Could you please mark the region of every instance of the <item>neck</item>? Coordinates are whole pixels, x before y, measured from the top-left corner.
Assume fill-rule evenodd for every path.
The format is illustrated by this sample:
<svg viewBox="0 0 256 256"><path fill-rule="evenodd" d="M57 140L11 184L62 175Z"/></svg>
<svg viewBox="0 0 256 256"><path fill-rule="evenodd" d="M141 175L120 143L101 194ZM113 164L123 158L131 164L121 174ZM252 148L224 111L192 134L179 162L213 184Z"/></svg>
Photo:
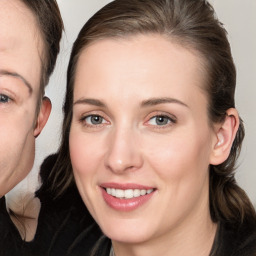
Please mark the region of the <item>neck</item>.
<svg viewBox="0 0 256 256"><path fill-rule="evenodd" d="M21 200L19 207L17 206L15 209L11 210L10 208L8 209L10 216L11 219L14 224L19 232L22 239L28 242L33 240L34 237L37 229L38 219L39 214L41 205L40 206L40 201L39 199L35 197L30 197L32 198L26 198L26 200Z"/></svg>

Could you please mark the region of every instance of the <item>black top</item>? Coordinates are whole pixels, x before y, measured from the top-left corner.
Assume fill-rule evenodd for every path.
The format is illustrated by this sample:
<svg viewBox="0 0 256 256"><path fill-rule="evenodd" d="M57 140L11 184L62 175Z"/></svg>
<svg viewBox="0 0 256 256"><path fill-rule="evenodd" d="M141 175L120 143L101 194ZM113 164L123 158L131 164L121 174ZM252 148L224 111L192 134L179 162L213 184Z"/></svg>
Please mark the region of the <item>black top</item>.
<svg viewBox="0 0 256 256"><path fill-rule="evenodd" d="M237 226L225 223L219 224L214 243L211 251L210 256L256 256L256 228L255 224L245 224L239 227ZM111 241L107 237L103 236L101 238L95 246L90 256L109 256L111 248Z"/></svg>
<svg viewBox="0 0 256 256"><path fill-rule="evenodd" d="M241 225L236 225L232 223L223 222L219 224L218 230L215 239L212 249L211 256L225 256L227 255L232 256L256 256L256 226L255 222L251 223L245 223Z"/></svg>
<svg viewBox="0 0 256 256"><path fill-rule="evenodd" d="M4 197L0 199L0 256L45 256L49 255L54 256L62 256L66 255L71 256L84 256L88 255L92 247L102 234L100 230L86 208L75 186L70 187L61 197L54 199L47 191L45 183L40 190L36 193L41 202L41 209L39 214L38 225L34 239L30 242L26 242L22 240L18 231L12 222L6 209L5 201ZM40 173L42 174L43 178L48 176L54 161L56 160L55 156L49 156L42 165Z"/></svg>
<svg viewBox="0 0 256 256"><path fill-rule="evenodd" d="M0 255L3 256L19 255L19 251L23 248L23 242L20 238L19 232L18 231L12 222L6 209L5 198L6 197L2 197L0 200ZM18 238L20 239L15 239Z"/></svg>

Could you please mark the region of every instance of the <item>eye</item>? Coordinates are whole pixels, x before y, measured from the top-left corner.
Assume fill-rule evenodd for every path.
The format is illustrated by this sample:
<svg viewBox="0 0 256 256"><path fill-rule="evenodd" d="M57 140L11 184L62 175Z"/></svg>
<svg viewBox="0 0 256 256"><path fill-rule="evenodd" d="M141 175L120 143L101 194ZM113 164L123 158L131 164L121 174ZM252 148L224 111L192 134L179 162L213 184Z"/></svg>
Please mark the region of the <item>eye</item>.
<svg viewBox="0 0 256 256"><path fill-rule="evenodd" d="M171 123L175 123L175 120L169 117L170 116L162 115L159 115L155 116L151 118L150 119L148 122L149 125L163 126L167 125Z"/></svg>
<svg viewBox="0 0 256 256"><path fill-rule="evenodd" d="M84 123L85 122L88 125L100 125L108 122L101 116L97 115L90 115L88 116L87 116L82 119Z"/></svg>
<svg viewBox="0 0 256 256"><path fill-rule="evenodd" d="M7 96L3 94L0 94L0 103L8 103L11 99Z"/></svg>

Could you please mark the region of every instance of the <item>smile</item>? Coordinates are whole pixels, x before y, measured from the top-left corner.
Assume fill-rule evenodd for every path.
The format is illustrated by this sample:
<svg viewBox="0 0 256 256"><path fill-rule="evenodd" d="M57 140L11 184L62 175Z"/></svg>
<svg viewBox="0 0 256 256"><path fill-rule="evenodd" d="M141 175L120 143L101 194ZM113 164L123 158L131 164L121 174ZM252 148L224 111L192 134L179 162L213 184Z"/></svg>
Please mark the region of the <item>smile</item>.
<svg viewBox="0 0 256 256"><path fill-rule="evenodd" d="M110 195L117 198L124 199L129 199L138 197L143 196L144 196L153 192L153 189L127 189L125 190L121 189L109 188L105 188L106 192Z"/></svg>
<svg viewBox="0 0 256 256"><path fill-rule="evenodd" d="M136 184L124 184L108 183L104 183L106 184L101 184L100 188L101 188L103 198L106 204L111 208L118 211L124 211L126 212L135 210L150 201L157 189L155 188L143 186Z"/></svg>

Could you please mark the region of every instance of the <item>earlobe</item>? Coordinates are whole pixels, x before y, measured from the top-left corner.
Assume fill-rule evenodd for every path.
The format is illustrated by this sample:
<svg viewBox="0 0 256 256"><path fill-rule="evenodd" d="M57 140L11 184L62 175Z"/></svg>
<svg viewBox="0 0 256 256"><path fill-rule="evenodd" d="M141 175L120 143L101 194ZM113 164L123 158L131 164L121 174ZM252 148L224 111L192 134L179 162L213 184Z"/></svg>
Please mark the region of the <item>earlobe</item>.
<svg viewBox="0 0 256 256"><path fill-rule="evenodd" d="M216 140L214 140L213 145L212 153L210 159L210 164L214 165L218 165L224 162L228 157L239 126L239 116L237 111L235 108L231 108L227 110L226 115L224 122L219 125L216 129Z"/></svg>
<svg viewBox="0 0 256 256"><path fill-rule="evenodd" d="M50 99L48 97L44 97L42 101L41 107L38 115L34 131L34 137L35 137L39 136L49 117L51 111L51 107L52 107Z"/></svg>

